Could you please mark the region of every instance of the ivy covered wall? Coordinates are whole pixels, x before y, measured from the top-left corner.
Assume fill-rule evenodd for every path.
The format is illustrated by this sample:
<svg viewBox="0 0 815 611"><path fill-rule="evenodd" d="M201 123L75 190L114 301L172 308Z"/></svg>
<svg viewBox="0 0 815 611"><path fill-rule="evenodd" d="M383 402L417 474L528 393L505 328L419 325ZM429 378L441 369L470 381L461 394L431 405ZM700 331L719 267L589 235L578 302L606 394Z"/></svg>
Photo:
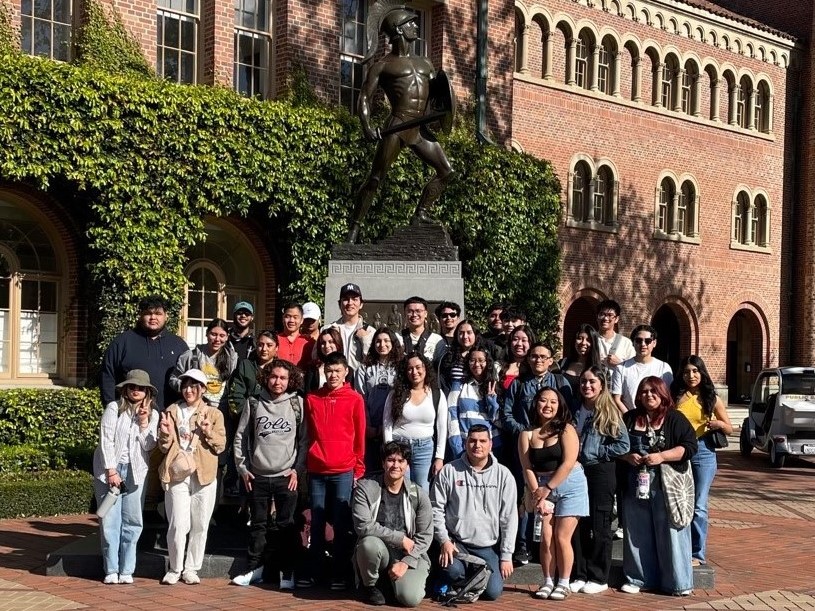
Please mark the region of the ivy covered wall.
<svg viewBox="0 0 815 611"><path fill-rule="evenodd" d="M115 31L115 19L111 30L89 30L77 45L83 52L75 65L24 56L0 42L0 179L30 183L80 208L71 212L85 223L90 251L89 271L96 303L89 305L103 317L95 342L100 346L133 322L137 298L159 292L179 308L183 298L185 251L204 237L204 216L262 214L268 221L286 272L285 297L320 299L331 245L345 238L354 193L366 176L374 146L363 142L357 120L343 110L319 106L298 86L284 101L264 102L247 99L221 87L180 86L159 80L137 58L109 52L112 44L129 45L126 33ZM496 300L509 300L530 312L534 326L545 334L555 330L558 306L555 291L560 273L556 234L560 215L559 184L547 161L474 142L471 119L465 119L443 143L457 172L436 212L459 248L464 270L467 308L475 313ZM408 151L394 165L373 207L362 239L375 240L390 233L395 225L407 223L428 173Z"/></svg>

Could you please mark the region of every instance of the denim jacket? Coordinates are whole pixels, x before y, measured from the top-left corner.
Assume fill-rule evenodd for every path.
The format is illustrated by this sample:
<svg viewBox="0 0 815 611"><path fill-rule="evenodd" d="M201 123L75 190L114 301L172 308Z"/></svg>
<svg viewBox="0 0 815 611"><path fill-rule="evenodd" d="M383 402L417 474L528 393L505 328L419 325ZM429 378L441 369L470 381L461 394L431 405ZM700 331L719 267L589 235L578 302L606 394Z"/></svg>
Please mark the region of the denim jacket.
<svg viewBox="0 0 815 611"><path fill-rule="evenodd" d="M616 438L601 435L589 421L583 428L580 438L580 449L578 459L581 464L585 466L611 461L629 452L630 442L626 428L622 425Z"/></svg>
<svg viewBox="0 0 815 611"><path fill-rule="evenodd" d="M531 414L534 409L532 405L533 399L539 388L546 386L556 388L564 395L567 405L571 404L572 396L571 387L566 379L559 373L548 372L539 378L528 374L513 381L504 398L502 410L502 422L504 430L516 437L530 426Z"/></svg>

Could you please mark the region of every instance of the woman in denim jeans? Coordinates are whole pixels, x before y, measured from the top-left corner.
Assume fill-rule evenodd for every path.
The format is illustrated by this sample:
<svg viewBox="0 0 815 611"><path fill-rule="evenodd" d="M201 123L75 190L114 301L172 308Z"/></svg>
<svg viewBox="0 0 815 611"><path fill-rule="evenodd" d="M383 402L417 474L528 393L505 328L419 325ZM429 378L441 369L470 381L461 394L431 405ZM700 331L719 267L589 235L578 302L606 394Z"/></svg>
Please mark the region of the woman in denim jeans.
<svg viewBox="0 0 815 611"><path fill-rule="evenodd" d="M411 480L429 493L431 479L442 469L447 441L448 409L446 398L437 388L433 369L428 359L420 353L413 351L400 364L393 391L386 401L383 417L383 437L385 443L395 440L403 441L411 446L412 456L409 464Z"/></svg>
<svg viewBox="0 0 815 611"><path fill-rule="evenodd" d="M685 416L676 410L667 387L660 377L649 376L640 381L635 400L635 409L624 414L623 418L630 437L631 452L621 458L631 466L625 471L627 477L623 494L623 517L625 530L623 568L626 581L621 590L626 593L636 594L643 588L683 596L692 594L693 582L690 525L680 529L671 526L666 508L659 465L666 462L681 470L690 469L689 461L698 449L693 429ZM638 477L639 473L647 473L650 481L645 498L638 498Z"/></svg>
<svg viewBox="0 0 815 611"><path fill-rule="evenodd" d="M520 434L518 445L519 458L524 470L524 478L537 514L541 515L540 555L544 581L534 596L542 599L563 600L570 594L569 583L574 558L571 540L579 519L589 513L587 485L582 466L578 462L579 440L571 421L571 415L566 401L559 391L546 385L536 393L533 402L533 428Z"/></svg>
<svg viewBox="0 0 815 611"><path fill-rule="evenodd" d="M616 459L629 451L630 441L621 414L607 388L603 369L595 365L585 369L579 377L581 404L575 414L575 424L580 440L579 462L583 465L588 485L589 507L589 517L581 519L573 543L575 555L575 566L570 590L589 594L597 594L608 589L608 579L612 558L611 519L616 488Z"/></svg>
<svg viewBox="0 0 815 611"><path fill-rule="evenodd" d="M720 431L726 435L732 434L733 428L723 402L717 395L712 381L703 360L694 354L683 359L680 369L682 376L674 380L671 391L677 402L677 410L684 414L694 428L698 445L698 451L691 459L691 466L695 485L694 516L691 525L692 553L692 564L696 566L706 563L706 545L708 530L708 503L709 493L717 468L717 459L710 433L714 431Z"/></svg>

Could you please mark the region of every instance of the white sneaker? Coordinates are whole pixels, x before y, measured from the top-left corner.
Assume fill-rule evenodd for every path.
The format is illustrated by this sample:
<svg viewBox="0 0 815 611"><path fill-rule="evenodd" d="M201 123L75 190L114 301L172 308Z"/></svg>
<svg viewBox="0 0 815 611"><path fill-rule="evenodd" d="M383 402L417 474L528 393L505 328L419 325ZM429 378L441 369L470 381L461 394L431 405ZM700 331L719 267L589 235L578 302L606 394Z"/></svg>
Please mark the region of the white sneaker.
<svg viewBox="0 0 815 611"><path fill-rule="evenodd" d="M294 578L293 573L288 573L280 572L280 579L279 586L280 590L295 590L295 582Z"/></svg>
<svg viewBox="0 0 815 611"><path fill-rule="evenodd" d="M177 584L181 576L180 573L172 571L168 571L162 579L161 583L165 585L173 585Z"/></svg>
<svg viewBox="0 0 815 611"><path fill-rule="evenodd" d="M104 585L105 584L116 584L120 583L119 579L119 575L115 573L110 573L112 574L107 574L103 580Z"/></svg>
<svg viewBox="0 0 815 611"><path fill-rule="evenodd" d="M185 570L182 574L181 578L186 584L191 585L195 585L200 584L200 579L196 571L189 570Z"/></svg>
<svg viewBox="0 0 815 611"><path fill-rule="evenodd" d="M133 584L134 580L132 574L123 574L119 576L119 580L118 583L121 584Z"/></svg>
<svg viewBox="0 0 815 611"><path fill-rule="evenodd" d="M626 593L631 594L635 594L639 593L641 589L640 586L635 585L631 583L625 583L620 589L620 591Z"/></svg>
<svg viewBox="0 0 815 611"><path fill-rule="evenodd" d="M587 582L581 590L582 593L589 594L598 594L607 590L609 585L605 584L599 584L595 582Z"/></svg>
<svg viewBox="0 0 815 611"><path fill-rule="evenodd" d="M587 582L582 580L576 580L571 582L569 587L570 587L571 592L576 593L581 591Z"/></svg>
<svg viewBox="0 0 815 611"><path fill-rule="evenodd" d="M232 579L230 583L234 585L245 586L258 582L262 580L263 568L261 565L253 570L237 576Z"/></svg>

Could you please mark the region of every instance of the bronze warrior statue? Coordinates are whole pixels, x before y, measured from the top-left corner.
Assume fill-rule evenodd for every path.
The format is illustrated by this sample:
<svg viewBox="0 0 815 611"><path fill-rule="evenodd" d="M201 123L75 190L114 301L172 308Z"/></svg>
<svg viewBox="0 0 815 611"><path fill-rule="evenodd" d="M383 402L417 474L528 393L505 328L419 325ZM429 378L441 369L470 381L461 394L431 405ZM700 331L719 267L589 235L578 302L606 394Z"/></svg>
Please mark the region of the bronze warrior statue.
<svg viewBox="0 0 815 611"><path fill-rule="evenodd" d="M418 37L418 26L415 13L405 8L404 4L391 0L377 0L370 8L367 23L368 53L363 62L368 63L376 53L380 31L388 38L392 47L392 51L370 66L363 82L358 104L358 112L365 137L369 140L378 142L370 174L358 193L348 240L351 244L357 240L361 225L379 186L402 149L407 146L426 164L435 169L436 173L424 187L412 220L420 222L435 222L429 215L429 208L440 196L454 172L442 148L429 128L430 123L439 121L443 129L449 130L455 110L455 101L449 81L443 71L436 72L429 59L412 54L413 43ZM391 113L383 128L372 128L370 122L372 97L380 86L390 102Z"/></svg>

